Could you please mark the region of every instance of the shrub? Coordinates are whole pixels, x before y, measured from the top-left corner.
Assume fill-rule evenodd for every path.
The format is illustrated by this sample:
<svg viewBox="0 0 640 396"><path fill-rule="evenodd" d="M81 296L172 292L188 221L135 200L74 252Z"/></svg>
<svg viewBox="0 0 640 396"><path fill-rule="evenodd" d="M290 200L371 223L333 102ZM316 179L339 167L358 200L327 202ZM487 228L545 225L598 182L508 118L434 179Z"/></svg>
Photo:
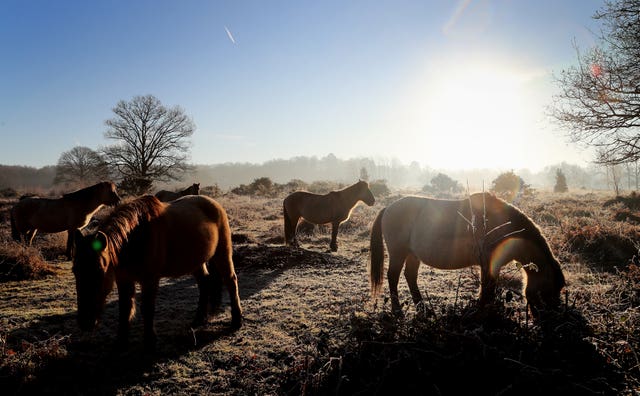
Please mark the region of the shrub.
<svg viewBox="0 0 640 396"><path fill-rule="evenodd" d="M556 174L556 182L554 188L554 192L558 192L562 193L568 191L568 188L565 175L564 174L561 169L557 169Z"/></svg>
<svg viewBox="0 0 640 396"><path fill-rule="evenodd" d="M512 201L518 197L531 195L533 191L529 185L525 183L523 179L517 175L512 171L501 173L495 180L491 181L493 186L491 190L501 197L509 201Z"/></svg>
<svg viewBox="0 0 640 396"><path fill-rule="evenodd" d="M219 187L217 183L215 184L210 186L206 186L200 189L200 194L212 197L218 197L223 195L222 189Z"/></svg>
<svg viewBox="0 0 640 396"><path fill-rule="evenodd" d="M369 187L372 193L375 197L384 197L389 196L391 192L388 186L387 185L387 181L383 179L379 179L373 181L369 183Z"/></svg>
<svg viewBox="0 0 640 396"><path fill-rule="evenodd" d="M39 250L34 247L24 245L14 241L0 245L0 279L5 280L17 280L38 279L55 273L54 268L47 263Z"/></svg>
<svg viewBox="0 0 640 396"><path fill-rule="evenodd" d="M424 192L431 193L435 195L451 195L462 192L463 188L461 184L457 181L446 175L442 173L439 174L432 178L429 184L424 186L422 190Z"/></svg>

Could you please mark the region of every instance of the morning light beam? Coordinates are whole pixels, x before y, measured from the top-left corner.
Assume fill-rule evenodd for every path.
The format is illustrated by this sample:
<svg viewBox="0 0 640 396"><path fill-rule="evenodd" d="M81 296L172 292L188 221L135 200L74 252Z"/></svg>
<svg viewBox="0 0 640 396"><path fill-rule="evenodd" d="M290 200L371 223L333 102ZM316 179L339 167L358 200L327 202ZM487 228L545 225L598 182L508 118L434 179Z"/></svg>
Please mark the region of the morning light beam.
<svg viewBox="0 0 640 396"><path fill-rule="evenodd" d="M230 41L231 41L235 46L236 42L232 34L228 28L226 27L228 26L224 26L224 28Z"/></svg>

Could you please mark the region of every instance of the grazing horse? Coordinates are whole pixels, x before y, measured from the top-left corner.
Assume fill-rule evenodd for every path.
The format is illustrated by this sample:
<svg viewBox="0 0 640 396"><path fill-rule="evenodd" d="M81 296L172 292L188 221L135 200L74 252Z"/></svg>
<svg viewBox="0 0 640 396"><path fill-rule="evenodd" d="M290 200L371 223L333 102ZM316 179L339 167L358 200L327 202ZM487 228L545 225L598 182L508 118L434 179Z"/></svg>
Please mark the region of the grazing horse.
<svg viewBox="0 0 640 396"><path fill-rule="evenodd" d="M384 252L383 240L388 248L389 259L388 278L392 307L396 311L400 310L397 286L402 268L406 266L404 272L414 303L418 303L423 300L417 284L418 266L422 262L439 269L459 269L475 265L481 266L481 283L480 300L482 304L493 301L496 291L496 281L501 267L515 260L523 265L526 275L525 295L534 316L545 308L556 307L560 302L560 291L565 285L565 279L558 262L539 228L521 211L504 201L488 193L477 193L464 200L444 200L416 197L405 197L382 209L373 223L370 239L371 256L370 277L373 298L379 294L383 280Z"/></svg>
<svg viewBox="0 0 640 396"><path fill-rule="evenodd" d="M10 214L12 237L16 240L23 238L31 244L38 230L48 233L67 231L66 255L70 260L72 256L74 230L84 228L89 222L92 216L96 212L104 205L117 205L120 200L114 182L102 182L71 193L65 194L62 198L54 199L31 197L24 198L14 205Z"/></svg>
<svg viewBox="0 0 640 396"><path fill-rule="evenodd" d="M199 195L199 191L200 183L194 183L194 184L180 192L173 192L165 190L158 191L154 196L163 202L169 202L177 199L183 196L190 195Z"/></svg>
<svg viewBox="0 0 640 396"><path fill-rule="evenodd" d="M350 218L351 211L360 200L370 206L376 202L367 182L363 181L358 182L339 191L332 191L325 195L321 195L303 191L293 192L284 199L283 203L285 238L285 244L297 246L296 233L298 222L301 217L310 223L319 224L332 223L332 233L330 247L333 252L338 250L337 239L339 225Z"/></svg>
<svg viewBox="0 0 640 396"><path fill-rule="evenodd" d="M144 324L144 342L147 349L154 349L156 338L153 321L156 297L160 278L194 274L199 288L199 300L193 325L198 326L206 323L209 302L215 308L220 305L222 282L226 284L230 297L233 328L240 328L242 321L242 313L238 291L237 279L232 259L231 233L226 213L220 204L206 196L187 196L168 203L163 203L153 196L147 195L117 207L112 214L103 221L95 233L85 236L78 230L76 237L77 254L72 265L76 283L79 326L85 330L91 330L96 326L106 300L115 282L118 288L119 310L118 342L126 346L131 320L134 314L135 282L141 285L141 305Z"/></svg>

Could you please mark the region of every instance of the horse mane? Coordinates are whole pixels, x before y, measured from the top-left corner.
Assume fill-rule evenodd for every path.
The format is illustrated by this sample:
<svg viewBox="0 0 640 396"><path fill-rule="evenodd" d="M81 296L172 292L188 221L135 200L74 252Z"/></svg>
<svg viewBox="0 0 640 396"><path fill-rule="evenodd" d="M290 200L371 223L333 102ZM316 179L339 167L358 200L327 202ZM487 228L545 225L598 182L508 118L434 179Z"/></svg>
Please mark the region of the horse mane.
<svg viewBox="0 0 640 396"><path fill-rule="evenodd" d="M117 207L100 225L99 230L104 232L108 237L110 245L110 249L109 253L114 264L118 263L118 255L127 242L131 233L138 227L147 223L161 214L165 206L162 202L152 195L146 195Z"/></svg>
<svg viewBox="0 0 640 396"><path fill-rule="evenodd" d="M75 200L82 201L86 200L94 196L96 190L100 189L105 187L104 186L112 184L112 182L103 181L88 187L69 193L63 195L63 198L71 200Z"/></svg>
<svg viewBox="0 0 640 396"><path fill-rule="evenodd" d="M516 220L514 225L516 229L523 228L522 234L538 242L538 244L547 256L548 261L553 270L554 274L558 274L560 275L563 287L566 283L557 259L551 249L548 242L547 238L543 235L541 230L537 224L527 215L515 206L492 194L487 194L487 196L494 200L499 204L503 205L511 214L510 218Z"/></svg>

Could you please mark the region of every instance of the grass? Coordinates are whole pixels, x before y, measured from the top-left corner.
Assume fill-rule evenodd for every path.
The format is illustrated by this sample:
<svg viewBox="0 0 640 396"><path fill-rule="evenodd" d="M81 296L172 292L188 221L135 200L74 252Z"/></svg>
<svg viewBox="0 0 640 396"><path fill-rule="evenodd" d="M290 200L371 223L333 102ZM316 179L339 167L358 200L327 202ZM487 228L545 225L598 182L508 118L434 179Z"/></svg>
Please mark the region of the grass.
<svg viewBox="0 0 640 396"><path fill-rule="evenodd" d="M119 353L113 349L117 324L117 292L110 295L101 326L92 334L81 334L75 322L75 286L69 263L59 261L57 252L64 251L64 236L38 236L32 249L50 251L43 256L46 263L58 271L41 279L0 281L0 384L5 394L58 393L93 394L288 394L492 394L637 394L640 390L640 295L640 271L637 256L624 242L637 240L638 225L615 214L624 210L635 216L640 213L620 202L604 205L610 197L594 194L542 194L517 204L539 224L563 265L568 284L562 313L543 322L533 322L526 312L526 302L521 298L521 273L516 267L503 269L498 302L489 309L477 309L478 277L477 270L441 271L422 265L418 281L426 302L416 309L411 302L405 282L399 283L404 315L391 316L386 285L382 297L372 303L368 293L368 229L377 212L397 196L380 201L373 207L357 206L350 221L340 226L338 253L329 253L330 227L316 227L300 236L301 249L282 247L281 197L276 199L229 195L217 198L228 211L234 238L234 254L246 324L236 332L229 330L230 312L216 316L205 328L191 329L188 325L195 311L197 290L191 277L162 281L155 320L159 338L157 355L143 355L141 319L133 321L130 349ZM2 246L8 242L8 220L0 224Z"/></svg>

